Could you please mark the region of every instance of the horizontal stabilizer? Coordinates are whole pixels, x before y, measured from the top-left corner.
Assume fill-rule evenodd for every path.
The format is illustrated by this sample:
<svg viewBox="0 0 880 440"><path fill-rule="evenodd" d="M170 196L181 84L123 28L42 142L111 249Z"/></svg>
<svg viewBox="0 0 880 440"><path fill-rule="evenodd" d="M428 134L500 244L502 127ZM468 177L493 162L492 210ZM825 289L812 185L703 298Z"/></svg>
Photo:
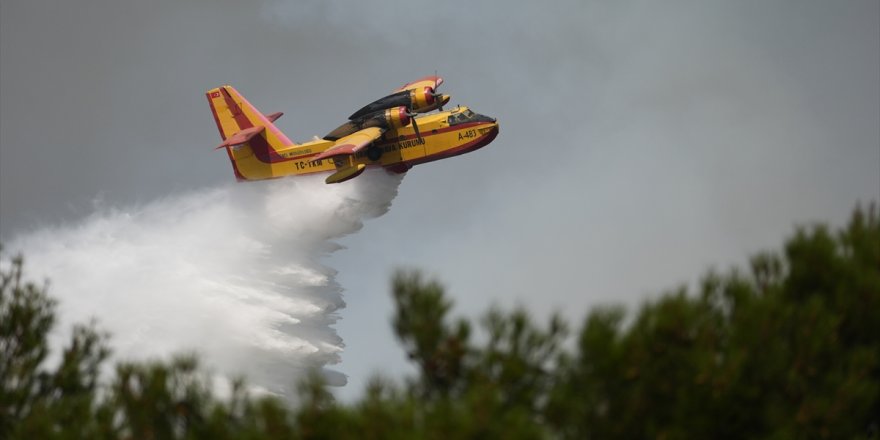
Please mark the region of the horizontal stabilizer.
<svg viewBox="0 0 880 440"><path fill-rule="evenodd" d="M325 183L329 184L336 183L340 183L354 178L358 176L365 170L366 166L365 164L356 164L356 165L341 169L335 173L330 176L326 178Z"/></svg>
<svg viewBox="0 0 880 440"><path fill-rule="evenodd" d="M235 133L214 149L224 148L241 145L247 143L252 138L262 132L264 128L263 126L254 126Z"/></svg>
<svg viewBox="0 0 880 440"><path fill-rule="evenodd" d="M265 116L270 122L274 122L284 114L283 112L276 112Z"/></svg>

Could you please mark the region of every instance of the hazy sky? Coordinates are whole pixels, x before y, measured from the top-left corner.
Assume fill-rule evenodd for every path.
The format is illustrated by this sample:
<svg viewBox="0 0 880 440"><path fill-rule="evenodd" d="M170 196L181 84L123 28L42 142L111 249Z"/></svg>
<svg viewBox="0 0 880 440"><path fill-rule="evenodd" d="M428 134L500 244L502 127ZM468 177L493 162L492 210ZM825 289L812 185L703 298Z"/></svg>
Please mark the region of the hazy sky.
<svg viewBox="0 0 880 440"><path fill-rule="evenodd" d="M225 154L211 150L219 141L203 91L230 82L263 112L285 111L277 125L295 141L326 133L356 109L411 80L438 71L453 102L500 119L501 133L491 146L469 155L414 168L405 178L390 212L341 242L349 248L326 261L338 271L348 304L337 327L347 346L339 369L352 377L346 394L359 390L370 371L400 371L405 363L389 329L388 274L399 264L424 268L444 280L462 313L476 314L490 304L527 306L541 316L554 309L579 320L589 305L612 302L635 304L648 295L696 279L706 268L740 264L755 251L777 247L795 224L826 221L841 225L857 201L880 200L880 0L615 1L477 2L208 1L54 0L0 0L0 237L7 239L25 230L75 220L89 213L96 198L117 206L142 203L185 190L216 186L234 179Z"/></svg>

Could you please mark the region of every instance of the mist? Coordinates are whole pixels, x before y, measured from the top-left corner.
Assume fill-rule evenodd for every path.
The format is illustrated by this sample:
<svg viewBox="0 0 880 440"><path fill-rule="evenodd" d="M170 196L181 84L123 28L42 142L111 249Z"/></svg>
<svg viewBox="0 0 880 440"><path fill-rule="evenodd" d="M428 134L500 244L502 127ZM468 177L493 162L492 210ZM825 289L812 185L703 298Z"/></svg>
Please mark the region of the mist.
<svg viewBox="0 0 880 440"><path fill-rule="evenodd" d="M59 300L60 321L51 339L56 351L69 336L72 324L96 319L100 328L109 330L116 360L166 359L175 354L196 352L212 372L225 377L244 375L253 387L286 396L306 369L321 368L330 385L345 385L345 375L325 367L339 362L344 344L333 327L343 306L342 287L335 281L336 271L321 260L340 248L333 240L360 230L365 219L381 216L388 210L403 178L373 169L347 185L325 185L321 175L242 184L230 184L168 196L140 206L117 207L97 205L94 213L78 222L39 229L13 238L8 249L25 254L26 274L31 279L49 279L49 294Z"/></svg>

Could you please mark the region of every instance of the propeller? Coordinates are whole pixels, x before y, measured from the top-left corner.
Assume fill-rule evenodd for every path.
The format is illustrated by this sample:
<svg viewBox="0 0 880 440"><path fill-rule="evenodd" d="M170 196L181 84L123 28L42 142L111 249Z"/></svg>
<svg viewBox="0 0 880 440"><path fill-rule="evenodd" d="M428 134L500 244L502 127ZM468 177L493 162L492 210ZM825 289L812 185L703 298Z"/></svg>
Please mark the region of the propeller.
<svg viewBox="0 0 880 440"><path fill-rule="evenodd" d="M413 89L402 90L379 99L365 106L349 116L349 120L355 120L379 111L405 105L409 111L413 110L414 101L423 99L421 93L423 93L428 103L422 103L423 108L421 112L430 111L425 109L433 109L436 102L440 101L438 107L442 112L444 98L449 99L448 95L444 95L436 90L442 83L442 79L436 76L435 72L433 87L427 86L422 90L417 91Z"/></svg>
<svg viewBox="0 0 880 440"><path fill-rule="evenodd" d="M421 136L416 117L419 113L414 111L409 106L405 106L405 114L409 117L417 138L420 141L424 140ZM434 99L442 103L439 107L439 111L443 111L442 101L443 99L443 94L436 91L441 83L438 80L437 72L435 69L435 73L434 77L435 79L433 87L431 87L430 94Z"/></svg>
<svg viewBox="0 0 880 440"><path fill-rule="evenodd" d="M405 108L405 113L409 118L418 139L422 142L422 138L420 134L420 130L419 130L416 117L419 113L413 112L409 107Z"/></svg>
<svg viewBox="0 0 880 440"><path fill-rule="evenodd" d="M443 111L442 99L443 95L442 94L437 92L437 90L439 87L437 72L435 69L435 76L434 74L435 81L434 85L432 89L434 98L436 100L441 100L441 104L439 107L439 111Z"/></svg>

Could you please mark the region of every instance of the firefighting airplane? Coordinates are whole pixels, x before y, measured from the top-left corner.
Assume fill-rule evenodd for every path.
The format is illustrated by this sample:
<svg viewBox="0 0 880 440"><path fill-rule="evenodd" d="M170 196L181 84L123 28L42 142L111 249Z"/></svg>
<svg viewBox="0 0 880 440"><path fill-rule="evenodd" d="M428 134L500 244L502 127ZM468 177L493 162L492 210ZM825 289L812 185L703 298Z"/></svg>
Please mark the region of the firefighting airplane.
<svg viewBox="0 0 880 440"><path fill-rule="evenodd" d="M299 144L292 142L273 124L283 113L262 114L231 86L227 85L208 90L206 94L223 141L216 149L224 148L230 159L237 180L258 180L333 171L325 183L339 183L357 177L369 166L380 166L392 172L404 173L413 166L470 152L489 144L497 136L499 128L495 119L473 112L463 105L447 112L442 108L451 97L436 91L443 79L437 76L428 76L406 85L353 113L346 122L322 138ZM440 112L424 114L433 110Z"/></svg>

